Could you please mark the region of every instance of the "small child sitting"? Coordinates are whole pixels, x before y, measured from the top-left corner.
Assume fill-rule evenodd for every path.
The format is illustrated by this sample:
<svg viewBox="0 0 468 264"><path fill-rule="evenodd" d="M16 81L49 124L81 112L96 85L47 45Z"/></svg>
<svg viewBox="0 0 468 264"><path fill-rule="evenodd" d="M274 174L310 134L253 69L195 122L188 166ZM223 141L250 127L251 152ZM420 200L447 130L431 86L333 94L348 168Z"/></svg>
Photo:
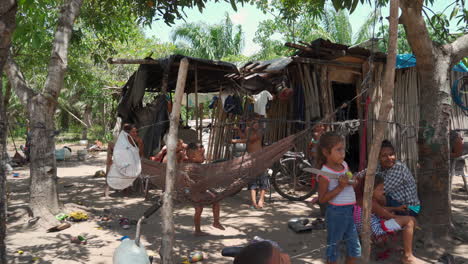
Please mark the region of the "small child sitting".
<svg viewBox="0 0 468 264"><path fill-rule="evenodd" d="M400 216L395 214L395 212L408 210L405 205L398 207L385 207L384 178L378 174L375 176L374 189L372 200L372 205L371 226L372 236L376 239L392 234L398 231L402 230L404 253L402 260L403 264L409 264L420 263L418 259L413 255L412 248L414 229L416 226L416 219L411 216ZM362 232L362 209L365 178L363 177L359 177L355 189L357 203L354 210L354 216L355 222L358 232Z"/></svg>

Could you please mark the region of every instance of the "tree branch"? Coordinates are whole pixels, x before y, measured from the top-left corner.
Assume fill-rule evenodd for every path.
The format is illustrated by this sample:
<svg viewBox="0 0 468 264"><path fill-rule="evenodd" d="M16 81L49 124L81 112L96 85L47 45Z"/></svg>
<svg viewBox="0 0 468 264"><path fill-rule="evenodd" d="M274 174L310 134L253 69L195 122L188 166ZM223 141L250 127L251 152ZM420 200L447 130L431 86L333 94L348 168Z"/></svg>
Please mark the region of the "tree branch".
<svg viewBox="0 0 468 264"><path fill-rule="evenodd" d="M425 21L422 14L423 0L401 0L400 6L402 13L400 20L404 26L408 41L417 60L417 67L426 69L431 71L434 66L433 63L433 43L429 35Z"/></svg>
<svg viewBox="0 0 468 264"><path fill-rule="evenodd" d="M44 92L50 95L55 99L57 99L64 82L64 77L67 67L69 43L71 38L74 21L78 15L83 2L83 0L69 0L64 3L61 9L57 27L54 38L51 56L48 67L48 75L45 83Z"/></svg>
<svg viewBox="0 0 468 264"><path fill-rule="evenodd" d="M37 93L33 90L27 85L24 77L17 64L13 60L10 55L7 59L4 70L11 84L14 89L16 94L20 100L23 105L27 106L32 97L34 97Z"/></svg>
<svg viewBox="0 0 468 264"><path fill-rule="evenodd" d="M454 65L460 62L464 57L468 57L468 34L465 34L457 39L449 45L449 49L450 49L452 53L451 58L452 56L451 64Z"/></svg>

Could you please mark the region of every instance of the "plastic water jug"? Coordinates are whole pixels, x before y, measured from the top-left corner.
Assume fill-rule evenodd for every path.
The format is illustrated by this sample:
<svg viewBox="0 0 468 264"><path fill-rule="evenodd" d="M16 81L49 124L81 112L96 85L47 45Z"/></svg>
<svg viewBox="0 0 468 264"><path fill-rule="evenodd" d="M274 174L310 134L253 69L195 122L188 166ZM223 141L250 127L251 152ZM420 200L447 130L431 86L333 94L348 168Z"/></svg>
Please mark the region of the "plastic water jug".
<svg viewBox="0 0 468 264"><path fill-rule="evenodd" d="M113 264L150 264L149 256L147 254L143 245L140 244L140 248L136 245L134 240L124 239L114 252L113 257Z"/></svg>

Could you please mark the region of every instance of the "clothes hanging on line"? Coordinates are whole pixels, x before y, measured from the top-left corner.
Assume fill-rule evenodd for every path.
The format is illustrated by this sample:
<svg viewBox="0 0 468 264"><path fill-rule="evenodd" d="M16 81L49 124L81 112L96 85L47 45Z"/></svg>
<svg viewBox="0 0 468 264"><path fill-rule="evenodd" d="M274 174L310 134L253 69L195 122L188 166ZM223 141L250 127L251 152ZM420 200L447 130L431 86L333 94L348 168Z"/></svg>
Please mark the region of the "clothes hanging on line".
<svg viewBox="0 0 468 264"><path fill-rule="evenodd" d="M274 99L270 92L269 92L265 90L259 93L260 94L253 95L254 101L255 99L254 106L254 112L260 115L265 116L266 116L266 107L268 102Z"/></svg>
<svg viewBox="0 0 468 264"><path fill-rule="evenodd" d="M237 115L242 115L243 111L242 105L242 101L240 97L236 95L229 95L226 99L224 103L224 108L225 112Z"/></svg>

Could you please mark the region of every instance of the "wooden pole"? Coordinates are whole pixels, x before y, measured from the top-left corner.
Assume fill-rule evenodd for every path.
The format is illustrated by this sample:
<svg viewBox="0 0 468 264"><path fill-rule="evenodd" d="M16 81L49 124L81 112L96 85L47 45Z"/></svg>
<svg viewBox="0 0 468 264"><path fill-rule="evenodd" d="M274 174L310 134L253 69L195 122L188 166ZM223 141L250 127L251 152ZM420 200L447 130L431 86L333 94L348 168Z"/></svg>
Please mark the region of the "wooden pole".
<svg viewBox="0 0 468 264"><path fill-rule="evenodd" d="M363 231L361 235L363 243L362 251L363 263L369 263L371 247L371 234L370 219L372 207L372 200L374 180L381 144L383 138L389 115L393 106L393 98L395 74L396 56L397 45L398 17L399 0L391 0L390 5L389 32L389 45L382 89L382 96L379 101L381 102L374 136L370 152L365 181L363 204L363 215L362 219L363 225Z"/></svg>
<svg viewBox="0 0 468 264"><path fill-rule="evenodd" d="M195 76L194 80L195 92L195 115L196 127L197 137L198 139L199 131L199 113L198 96L198 68L196 64L195 67Z"/></svg>
<svg viewBox="0 0 468 264"><path fill-rule="evenodd" d="M189 127L189 109L190 111L189 104L189 94L187 91L186 96L186 126Z"/></svg>
<svg viewBox="0 0 468 264"><path fill-rule="evenodd" d="M168 90L169 77L171 66L173 62L173 58L171 56L168 60L167 64L165 66L163 73L162 84L161 91L165 96Z"/></svg>
<svg viewBox="0 0 468 264"><path fill-rule="evenodd" d="M199 140L201 144L203 140L203 138L202 140L203 124L204 108L204 104L202 103L200 103L199 106L200 125L199 136Z"/></svg>
<svg viewBox="0 0 468 264"><path fill-rule="evenodd" d="M167 145L167 155L168 159L167 161L166 178L165 191L163 196L162 217L162 245L160 251L161 259L163 264L174 264L173 256L174 234L173 209L173 200L175 193L176 163L176 149L178 138L178 132L181 104L186 82L189 63L188 58L182 58L179 69L175 94L175 100L170 117L170 126Z"/></svg>

